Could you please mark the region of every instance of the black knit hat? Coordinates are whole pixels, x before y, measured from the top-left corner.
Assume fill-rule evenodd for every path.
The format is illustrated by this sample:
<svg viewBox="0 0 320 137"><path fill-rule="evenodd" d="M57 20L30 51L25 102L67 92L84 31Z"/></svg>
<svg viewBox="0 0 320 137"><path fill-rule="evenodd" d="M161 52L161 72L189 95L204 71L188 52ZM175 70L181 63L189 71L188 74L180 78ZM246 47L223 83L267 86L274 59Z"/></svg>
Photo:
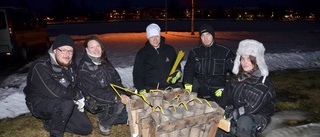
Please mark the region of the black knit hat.
<svg viewBox="0 0 320 137"><path fill-rule="evenodd" d="M210 33L214 38L214 30L212 26L208 24L205 24L201 26L199 30L199 32L200 38L202 34L206 32Z"/></svg>
<svg viewBox="0 0 320 137"><path fill-rule="evenodd" d="M70 36L66 34L59 34L61 35L57 36L53 44L52 45L52 50L53 50L61 46L67 45L72 47L73 49L75 45L74 42Z"/></svg>

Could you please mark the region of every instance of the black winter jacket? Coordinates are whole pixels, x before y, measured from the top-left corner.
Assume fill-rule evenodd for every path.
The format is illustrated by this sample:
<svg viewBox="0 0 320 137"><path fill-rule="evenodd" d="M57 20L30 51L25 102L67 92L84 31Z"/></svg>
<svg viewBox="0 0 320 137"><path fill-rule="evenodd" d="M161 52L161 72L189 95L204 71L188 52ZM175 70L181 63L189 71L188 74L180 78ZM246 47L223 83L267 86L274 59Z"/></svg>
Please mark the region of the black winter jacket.
<svg viewBox="0 0 320 137"><path fill-rule="evenodd" d="M237 77L232 78L228 84L225 88L222 95L223 100L220 107L224 107L232 105L234 109L237 109L241 107L244 107L244 114L248 114L259 115L263 116L270 124L271 118L271 116L275 113L276 97L275 89L272 83L267 76L266 79L264 83L262 83L263 78L264 77L260 75L260 71L255 71L251 77L247 78L243 81L238 82Z"/></svg>
<svg viewBox="0 0 320 137"><path fill-rule="evenodd" d="M227 72L231 72L233 67L233 63L235 56L235 55L231 50L224 46L215 42L214 42L212 46L208 47L201 45L192 49L191 50L188 56L188 59L185 65L184 70L183 82L192 84L195 78L203 82L204 83L213 87L222 88L225 86L226 80L226 76Z"/></svg>
<svg viewBox="0 0 320 137"><path fill-rule="evenodd" d="M51 58L49 54L45 56L36 60L30 68L28 73L27 80L27 84L25 88L24 87L24 92L26 96L26 101L27 105L36 105L44 99L50 99L67 98L75 100L79 99L77 96L79 91L74 88L76 80L76 75L75 73L76 65L73 61L69 67L63 67L59 65Z"/></svg>
<svg viewBox="0 0 320 137"><path fill-rule="evenodd" d="M135 58L134 66L133 71L133 79L134 85L138 91L142 89L156 89L159 82L159 87L160 89L168 87L169 85L166 81L173 66L177 56L177 54L175 50L172 46L165 44L165 38L161 37L160 47L157 50L147 41L142 49L139 50ZM177 69L181 69L179 64Z"/></svg>
<svg viewBox="0 0 320 137"><path fill-rule="evenodd" d="M77 72L78 72L78 80L79 80L77 85L79 89L83 92L84 95L88 95L89 96L96 101L98 105L102 105L112 103L114 102L116 97L119 99L117 94L116 93L110 85L110 84L114 84L123 87L122 84L119 74L113 66L109 61L106 63L99 65L94 64L87 54L84 54L83 58L80 61ZM116 90L121 93L119 94L124 94L123 90L118 89Z"/></svg>

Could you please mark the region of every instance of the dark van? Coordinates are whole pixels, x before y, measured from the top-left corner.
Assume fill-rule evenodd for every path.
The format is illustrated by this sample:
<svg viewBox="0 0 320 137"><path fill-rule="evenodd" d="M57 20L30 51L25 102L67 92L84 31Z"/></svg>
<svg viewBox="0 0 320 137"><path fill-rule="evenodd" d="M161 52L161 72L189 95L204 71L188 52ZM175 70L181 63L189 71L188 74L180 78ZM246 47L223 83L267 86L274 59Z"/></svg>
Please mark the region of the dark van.
<svg viewBox="0 0 320 137"><path fill-rule="evenodd" d="M34 13L25 9L17 8L5 7L7 8L0 7L0 56L14 57L15 59L20 58L25 59L29 58L32 53L39 53L39 51L44 51L50 47L50 42L48 34L44 27L46 27L46 24L36 17Z"/></svg>

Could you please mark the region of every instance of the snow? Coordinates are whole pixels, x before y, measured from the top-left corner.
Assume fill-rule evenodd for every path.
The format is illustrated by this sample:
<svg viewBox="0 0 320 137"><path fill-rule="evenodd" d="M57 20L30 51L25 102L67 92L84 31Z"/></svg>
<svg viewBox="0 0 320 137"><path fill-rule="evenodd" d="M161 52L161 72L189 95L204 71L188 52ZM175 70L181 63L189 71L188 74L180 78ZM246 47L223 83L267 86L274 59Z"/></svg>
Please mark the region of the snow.
<svg viewBox="0 0 320 137"><path fill-rule="evenodd" d="M265 59L270 71L289 69L320 69L320 32L311 33L306 31L292 32L287 31L267 32L226 32L216 32L216 41L227 46L235 52L240 41L241 40L247 38L258 40L263 43L266 49ZM93 34L100 38L105 44L108 57L116 68L120 75L124 86L129 89L134 90L132 78L133 61L138 50L142 47L147 40L146 33L108 33L104 34ZM23 89L26 84L26 79L27 73L15 73L4 80L0 86L0 119L9 118L13 118L23 114L29 113L25 103ZM198 34L194 35L190 35L190 32L167 32L169 33L162 32L162 36L166 37L166 43L172 45L177 51L182 50L187 52L181 64L183 67L187 58L189 50L199 44L199 38ZM284 127L280 122L284 120L284 116L292 115L295 118L299 118L304 115L297 112L289 112L289 114L283 114L279 113L273 117L273 125L268 131L269 135L282 136L277 130L281 127L286 129L291 128L300 132L307 127L311 129L319 126L319 124L311 124L298 127ZM83 40L89 35L71 35L76 44L77 60L78 61L83 53L82 46ZM293 130L289 130L287 133L291 135L296 134ZM28 68L31 64L26 64L23 69ZM304 130L306 134L311 131ZM54 36L49 38L54 41ZM283 134L284 137L287 134Z"/></svg>

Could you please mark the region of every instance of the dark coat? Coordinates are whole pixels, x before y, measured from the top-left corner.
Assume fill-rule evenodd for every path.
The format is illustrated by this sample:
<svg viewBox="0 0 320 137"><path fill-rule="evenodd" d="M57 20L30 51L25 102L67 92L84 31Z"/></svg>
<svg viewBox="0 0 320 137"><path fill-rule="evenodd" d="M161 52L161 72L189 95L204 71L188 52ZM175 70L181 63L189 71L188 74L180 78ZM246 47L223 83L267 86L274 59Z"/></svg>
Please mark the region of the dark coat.
<svg viewBox="0 0 320 137"><path fill-rule="evenodd" d="M275 89L272 83L267 76L266 79L264 83L262 83L263 78L264 77L260 75L260 71L255 71L251 77L247 78L243 81L238 82L237 77L232 78L228 84L225 88L223 92L222 97L223 100L221 104L220 103L221 107L224 107L232 105L234 109L237 109L241 107L244 107L244 114L261 115L269 124L271 120L271 116L275 113L276 97Z"/></svg>
<svg viewBox="0 0 320 137"><path fill-rule="evenodd" d="M84 93L82 94L88 95L98 103L98 105L113 103L118 95L116 93L110 85L111 83L119 86L123 87L122 84L121 79L118 72L116 70L111 63L112 62L107 61L107 63L103 63L99 65L94 64L87 54L84 54L83 58L80 61L77 72L78 74L78 78L79 80L77 85L79 89ZM123 90L118 89L116 90L121 93L119 94L124 94Z"/></svg>
<svg viewBox="0 0 320 137"><path fill-rule="evenodd" d="M165 44L165 38L161 37L160 47L157 50L147 41L142 49L139 50L135 58L133 72L133 78L134 86L135 86L137 90L145 89L149 90L152 89L156 89L159 82L159 87L160 89L168 87L169 85L166 81L173 66L177 56L177 54L175 50L172 46ZM178 65L178 69L180 69L180 65Z"/></svg>
<svg viewBox="0 0 320 137"><path fill-rule="evenodd" d="M24 92L26 96L26 103L29 105L36 105L40 103L44 99L51 99L66 98L75 100L80 98L75 96L77 96L78 91L74 88L76 80L76 75L75 73L76 65L73 61L69 67L63 67L59 65L51 58L49 54L45 56L36 60L30 68L28 73L27 80L27 84L25 88L24 87Z"/></svg>
<svg viewBox="0 0 320 137"><path fill-rule="evenodd" d="M231 72L233 67L233 63L235 56L235 55L231 50L224 46L220 44L218 44L214 42L212 46L208 47L201 45L192 49L191 50L188 56L188 59L185 65L184 70L183 82L192 84L195 78L203 83L204 83L213 87L223 88L225 86L226 82L226 76L227 72Z"/></svg>

